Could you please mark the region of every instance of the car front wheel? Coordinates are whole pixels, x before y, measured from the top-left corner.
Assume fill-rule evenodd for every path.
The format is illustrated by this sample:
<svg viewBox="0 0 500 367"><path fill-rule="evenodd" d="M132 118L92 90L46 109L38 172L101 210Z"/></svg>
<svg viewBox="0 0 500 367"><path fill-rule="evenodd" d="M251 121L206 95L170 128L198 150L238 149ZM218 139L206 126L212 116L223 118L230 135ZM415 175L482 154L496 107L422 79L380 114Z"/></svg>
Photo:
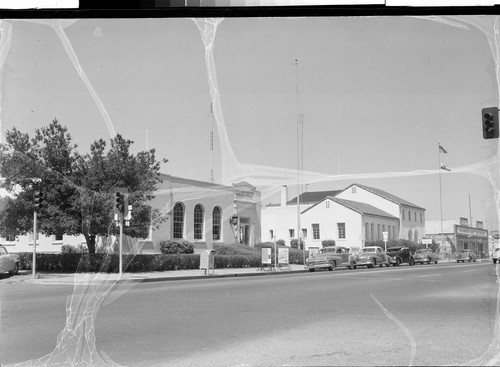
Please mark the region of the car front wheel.
<svg viewBox="0 0 500 367"><path fill-rule="evenodd" d="M18 273L19 269L19 266L16 262L15 267L13 270L9 271L9 274L12 275L16 275Z"/></svg>
<svg viewBox="0 0 500 367"><path fill-rule="evenodd" d="M335 268L335 262L332 262L330 267L328 267L329 272L330 271L333 271Z"/></svg>

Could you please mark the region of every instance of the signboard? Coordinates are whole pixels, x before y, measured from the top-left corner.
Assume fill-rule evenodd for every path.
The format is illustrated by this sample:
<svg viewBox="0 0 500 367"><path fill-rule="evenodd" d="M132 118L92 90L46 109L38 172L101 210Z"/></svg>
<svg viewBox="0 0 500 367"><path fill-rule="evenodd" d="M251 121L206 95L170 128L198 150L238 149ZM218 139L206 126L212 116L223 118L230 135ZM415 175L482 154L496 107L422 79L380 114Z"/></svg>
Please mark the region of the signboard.
<svg viewBox="0 0 500 367"><path fill-rule="evenodd" d="M261 263L264 264L271 264L271 248L262 248L262 259Z"/></svg>
<svg viewBox="0 0 500 367"><path fill-rule="evenodd" d="M383 241L387 241L388 239L388 232L382 232L383 236Z"/></svg>
<svg viewBox="0 0 500 367"><path fill-rule="evenodd" d="M430 238L423 238L422 240L422 244L427 244L425 245L432 244L432 241L434 241Z"/></svg>
<svg viewBox="0 0 500 367"><path fill-rule="evenodd" d="M278 251L278 264L289 264L289 249L287 248L279 248Z"/></svg>
<svg viewBox="0 0 500 367"><path fill-rule="evenodd" d="M309 247L308 252L308 257L310 257L314 256L319 253L319 247Z"/></svg>

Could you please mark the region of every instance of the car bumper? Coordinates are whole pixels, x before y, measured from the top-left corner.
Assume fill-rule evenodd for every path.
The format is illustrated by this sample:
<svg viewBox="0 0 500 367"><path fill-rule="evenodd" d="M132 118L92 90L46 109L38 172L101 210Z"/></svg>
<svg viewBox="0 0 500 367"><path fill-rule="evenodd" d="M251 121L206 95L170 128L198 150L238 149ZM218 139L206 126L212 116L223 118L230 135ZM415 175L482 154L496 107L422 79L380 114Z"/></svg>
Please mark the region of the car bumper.
<svg viewBox="0 0 500 367"><path fill-rule="evenodd" d="M374 263L372 259L357 259L355 263L356 266L362 266L373 265Z"/></svg>
<svg viewBox="0 0 500 367"><path fill-rule="evenodd" d="M316 264L312 263L310 264L306 264L306 268L309 269L317 269L328 268L332 267L332 264L330 263L320 263Z"/></svg>

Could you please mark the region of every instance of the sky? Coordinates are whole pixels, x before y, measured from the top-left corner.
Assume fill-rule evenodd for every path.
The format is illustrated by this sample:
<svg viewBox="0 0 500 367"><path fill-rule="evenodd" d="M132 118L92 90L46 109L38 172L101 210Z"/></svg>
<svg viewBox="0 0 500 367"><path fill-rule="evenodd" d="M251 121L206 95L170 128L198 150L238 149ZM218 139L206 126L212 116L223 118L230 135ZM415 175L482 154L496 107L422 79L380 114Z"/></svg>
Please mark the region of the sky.
<svg viewBox="0 0 500 367"><path fill-rule="evenodd" d="M482 139L481 108L499 105L497 65L499 52L493 36L497 16L469 16L438 18L387 16L382 17L228 18L216 22L183 18L149 19L88 19L65 21L3 20L0 45L1 119L2 136L14 126L30 134L56 118L65 125L82 152L86 152L93 141L100 138L109 140L116 132L133 141L136 151L155 148L158 158L169 159L162 167L162 173L209 182L212 168L215 182L225 184L245 180L262 191L263 204L278 202L281 185L289 186L290 199L296 195L298 181L302 190L336 190L358 183L382 189L424 208L427 220L453 220L464 217L483 222L488 230L498 229L498 140ZM210 130L215 133L213 154L210 148ZM438 143L445 147L447 154L439 154ZM441 162L450 168L450 172L439 169Z"/></svg>

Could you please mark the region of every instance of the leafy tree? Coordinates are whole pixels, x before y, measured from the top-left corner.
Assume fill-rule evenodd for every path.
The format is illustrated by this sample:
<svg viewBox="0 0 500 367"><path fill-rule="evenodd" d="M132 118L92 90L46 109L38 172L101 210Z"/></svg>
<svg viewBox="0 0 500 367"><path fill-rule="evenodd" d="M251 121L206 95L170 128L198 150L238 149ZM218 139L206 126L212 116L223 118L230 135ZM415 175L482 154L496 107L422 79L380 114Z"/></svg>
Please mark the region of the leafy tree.
<svg viewBox="0 0 500 367"><path fill-rule="evenodd" d="M48 235L63 234L84 236L90 253L95 253L96 236L108 236L115 232L113 208L114 202L113 189L117 187L127 188L129 193L129 204L133 206L131 225L125 229L125 233L132 237L147 237L151 222L156 229L163 220L158 210L152 209L149 203L154 197L154 193L160 180L160 162L155 159L155 149L140 152L135 155L130 152L133 141L125 139L119 134L110 141L110 149L106 151L106 143L102 138L91 144L89 153L80 155L66 127L62 126L55 118L49 126L36 130L33 138L15 128L6 132L5 143L0 144L0 176L5 179L0 185L14 196L0 211L0 234L12 233L25 234L33 230L33 196L35 191L43 191L46 204L38 213L37 226L42 234Z"/></svg>

